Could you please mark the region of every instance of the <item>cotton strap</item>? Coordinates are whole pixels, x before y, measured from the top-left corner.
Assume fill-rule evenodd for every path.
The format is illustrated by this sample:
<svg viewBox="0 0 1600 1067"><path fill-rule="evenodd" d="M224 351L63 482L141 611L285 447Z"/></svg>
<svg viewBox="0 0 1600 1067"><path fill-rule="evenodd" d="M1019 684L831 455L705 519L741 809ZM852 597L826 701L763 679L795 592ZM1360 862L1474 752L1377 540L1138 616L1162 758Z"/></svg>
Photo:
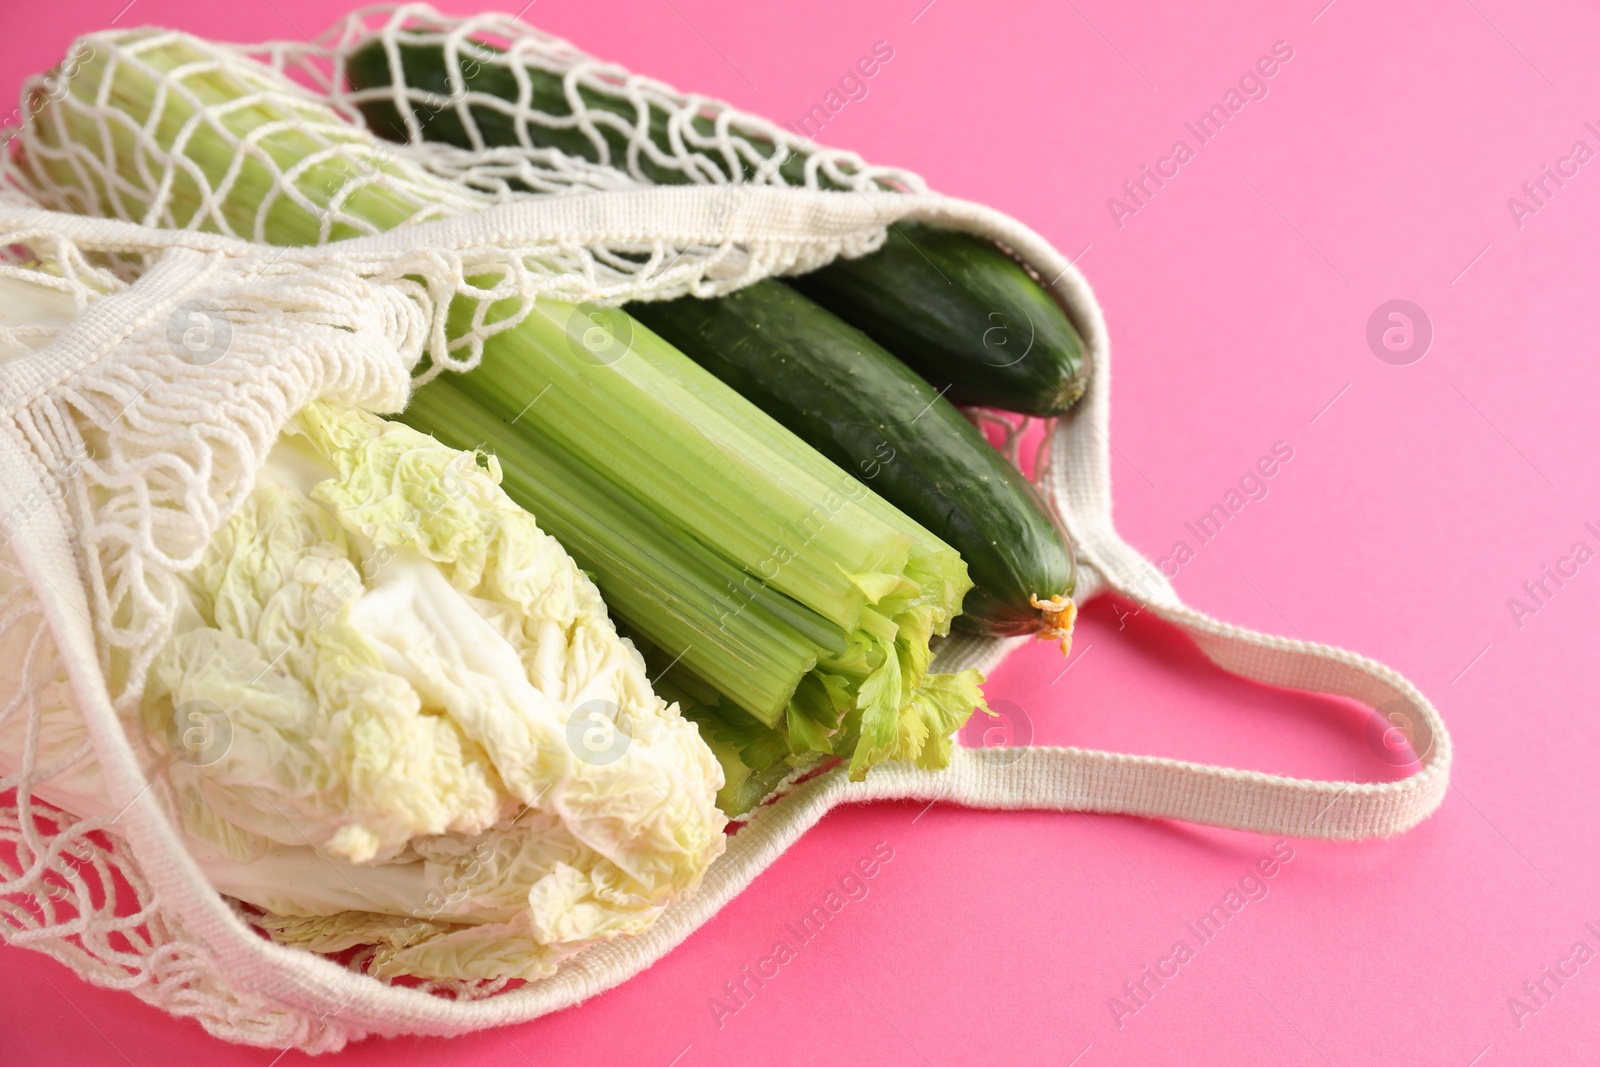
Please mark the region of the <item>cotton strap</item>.
<svg viewBox="0 0 1600 1067"><path fill-rule="evenodd" d="M1164 758L1070 748L960 750L949 771L920 775L897 768L843 792L840 802L892 796L943 801L976 808L1084 811L1174 819L1275 835L1351 840L1387 836L1412 828L1438 808L1448 784L1450 742L1436 711L1405 678L1366 657L1320 645L1265 635L1225 624L1188 608L1153 608L1154 613L1185 631L1215 664L1237 675L1267 684L1354 699L1376 709L1400 700L1415 711L1410 732L1413 745L1424 753L1417 773L1398 781L1375 783L1299 779Z"/></svg>
<svg viewBox="0 0 1600 1067"><path fill-rule="evenodd" d="M1275 636L1224 623L1184 604L1165 576L1118 535L1112 516L1110 436L1110 340L1099 306L1076 266L1030 228L981 206L940 198L917 206L911 215L989 236L1015 251L1058 295L1084 335L1093 371L1088 393L1055 432L1040 485L1075 546L1080 566L1078 601L1114 592L1185 632L1214 664L1231 673L1267 685L1353 699L1376 713L1395 714L1419 758L1416 772L1399 781L1369 782L1300 779L1163 758L1068 748L960 752L947 771L928 775L898 767L875 782L849 787L838 802L893 794L986 808L1089 811L1181 820L1270 834L1348 840L1387 836L1410 829L1435 811L1446 795L1452 751L1448 731L1433 705L1403 675L1363 655L1312 642ZM970 641L942 655L937 667L992 666L1015 645L984 651Z"/></svg>

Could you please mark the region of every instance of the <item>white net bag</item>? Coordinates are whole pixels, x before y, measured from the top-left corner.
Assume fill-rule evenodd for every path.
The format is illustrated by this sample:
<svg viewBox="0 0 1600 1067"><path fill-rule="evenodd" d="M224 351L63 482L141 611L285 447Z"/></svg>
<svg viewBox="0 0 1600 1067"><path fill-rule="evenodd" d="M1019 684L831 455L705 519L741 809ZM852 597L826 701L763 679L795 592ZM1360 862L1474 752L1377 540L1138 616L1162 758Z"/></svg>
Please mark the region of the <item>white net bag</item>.
<svg viewBox="0 0 1600 1067"><path fill-rule="evenodd" d="M125 989L230 1041L328 1052L369 1034L451 1034L538 1017L611 987L659 959L710 917L835 804L903 797L996 808L1121 812L1344 840L1400 832L1435 809L1448 782L1450 740L1430 703L1399 674L1353 653L1239 630L1185 607L1162 575L1118 538L1111 521L1107 430L1109 343L1094 297L1072 264L1034 232L997 212L928 192L915 176L811 145L760 119L627 73L504 16L458 20L414 6L355 15L316 46L277 44L252 49L263 67L175 35L133 30L84 38L69 61L78 87L35 81L8 182L28 195L0 194L0 282L45 268L62 298L54 323L1 328L0 452L0 510L7 540L0 578L0 876L7 940L49 953L94 983ZM537 982L408 981L373 977L371 952L351 945L296 947L262 937L259 918L213 889L174 820L168 768L132 724L147 670L173 625L181 576L244 498L287 419L316 399L394 413L417 380L477 365L485 338L518 322L537 296L604 303L718 293L877 249L889 224L913 219L989 237L1009 249L1052 289L1081 332L1097 375L1079 408L1055 427L1035 476L1080 553L1079 600L1114 590L1185 630L1222 668L1272 684L1342 695L1405 716L1420 769L1395 783L1322 782L1076 749L960 750L939 773L888 763L854 784L837 768L792 780L733 835L693 896L670 905L644 934L589 947ZM523 86L519 102L459 92L447 102L414 87L347 92L344 64L372 41L388 57L402 44L433 44ZM413 103L455 109L464 144L385 145L337 120L369 116L386 91L403 123ZM476 125L489 110L511 124L539 123L569 136L567 153L534 142L487 147ZM938 650L940 669L992 666L1018 642L955 636ZM195 323L227 332L227 359L199 358L172 335ZM531 70L559 84L566 108L536 108ZM450 325L447 313L457 295L475 299L473 322ZM261 206L243 211L237 191L256 190ZM491 321L487 307L519 309Z"/></svg>

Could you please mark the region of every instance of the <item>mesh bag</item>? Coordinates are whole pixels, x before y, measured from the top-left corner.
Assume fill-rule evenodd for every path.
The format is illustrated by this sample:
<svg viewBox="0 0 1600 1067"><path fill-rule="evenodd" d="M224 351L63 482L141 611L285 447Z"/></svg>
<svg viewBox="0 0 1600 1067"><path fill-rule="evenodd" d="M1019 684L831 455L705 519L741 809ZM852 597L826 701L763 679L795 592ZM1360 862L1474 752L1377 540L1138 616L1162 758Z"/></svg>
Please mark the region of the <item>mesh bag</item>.
<svg viewBox="0 0 1600 1067"><path fill-rule="evenodd" d="M225 52L174 68L160 60L171 35L111 32L83 39L68 62L103 79L144 79L168 128L226 152L233 163L216 182L130 117L46 78L32 83L16 158L0 207L0 286L28 259L47 265L63 302L60 325L1 330L0 469L0 892L8 941L51 954L93 983L122 989L231 1041L328 1052L369 1034L452 1034L534 1018L612 987L660 958L711 916L835 804L905 797L988 808L1120 812L1292 835L1348 840L1403 831L1435 810L1447 786L1451 743L1432 705L1402 676L1357 654L1234 628L1184 606L1162 574L1116 536L1109 489L1109 344L1098 306L1077 270L1041 237L997 211L931 193L917 177L802 142L766 121L627 73L504 16L457 20L412 7L356 14L316 45L255 46L259 69ZM878 248L888 225L912 218L997 240L1050 286L1082 333L1097 375L1080 407L1049 429L1034 477L1080 554L1079 601L1113 591L1182 629L1222 668L1270 684L1351 697L1404 726L1420 765L1410 778L1384 783L1325 782L1069 748L960 749L939 773L889 763L854 784L838 769L793 779L735 833L694 896L671 906L644 935L590 947L539 982L413 982L373 978L361 949L330 956L271 941L208 883L177 830L161 762L131 723L146 669L172 627L181 575L241 501L289 417L318 398L388 413L402 409L414 380L475 366L485 338L519 315L446 333L445 310L456 295L524 307L537 296L605 303L716 293ZM358 95L343 90L346 59L369 41L440 44L466 61L559 77L567 107L554 112L469 94L454 102L467 143L381 147L327 117L329 103L354 119L377 100L439 102L404 85ZM221 71L288 115L300 149L287 161L267 138L241 134L207 91ZM486 147L472 132L483 111L567 131L574 149ZM956 636L938 649L939 668L991 667L1019 642ZM227 360L196 360L169 332L198 314L229 334ZM263 230L271 210L302 220L310 247L268 248ZM263 183L268 207L245 216L227 209L229 183ZM357 187L318 188L318 166L332 158L361 169ZM352 205L378 197L406 224L380 234ZM426 201L398 177L397 159L421 165L441 182ZM1006 422L1013 451L1027 426Z"/></svg>

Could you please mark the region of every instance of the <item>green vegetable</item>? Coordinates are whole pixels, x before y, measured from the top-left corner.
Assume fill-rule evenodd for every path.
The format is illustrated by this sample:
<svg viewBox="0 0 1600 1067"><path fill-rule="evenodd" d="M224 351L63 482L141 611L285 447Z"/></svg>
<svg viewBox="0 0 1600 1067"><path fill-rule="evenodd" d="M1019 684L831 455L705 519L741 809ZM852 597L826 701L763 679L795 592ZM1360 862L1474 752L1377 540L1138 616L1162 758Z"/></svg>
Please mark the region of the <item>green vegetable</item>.
<svg viewBox="0 0 1600 1067"><path fill-rule="evenodd" d="M653 184L673 184L701 180L718 181L753 178L762 164L782 152L777 170L788 184L805 185L806 155L774 144L766 135L745 129L736 130L756 158L740 155L730 159L717 148L717 122L708 115L698 115L676 133L682 144L707 150L692 152L686 164L675 159L669 113L642 98L632 99L621 85L599 89L583 84L573 89L589 112L588 126L578 124L561 74L524 61L516 68L490 60L500 50L478 42L463 42L467 63L447 62L443 44L398 43L394 46L407 89L406 101L425 138L467 149L524 145L555 148L569 155L622 170ZM390 56L383 39L375 39L353 50L346 59L345 72L368 126L382 138L410 141L410 131L392 93L374 92L394 85ZM527 84L526 106L538 116L530 121L483 102L462 105L478 130L476 140L453 102L472 92L510 102L519 101L519 70ZM656 151L630 152L633 130L642 122Z"/></svg>
<svg viewBox="0 0 1600 1067"><path fill-rule="evenodd" d="M872 337L958 404L988 406L1039 416L1062 415L1082 396L1089 376L1081 339L1055 299L1021 265L988 240L920 224L892 225L885 247L867 257L841 261L791 281L810 297ZM447 56L443 44L396 43L395 48L411 117L423 139L467 148L528 146L553 148L657 184L748 180L779 149L762 137L738 130L755 155L728 158L714 148L716 123L704 114L691 119L688 130L669 126L667 113L621 89L573 88L590 114L586 129L574 115L562 76L525 60L511 66L496 48L477 42L463 43L465 62ZM369 126L382 137L407 142L412 134L394 99L395 74L385 41L376 38L351 52L345 72ZM786 184L805 185L806 157L790 149L778 170ZM695 146L698 133L705 151L691 153L687 166L675 158L675 145ZM630 149L632 134L641 123L648 132L650 149ZM472 93L519 105L515 112L467 96ZM824 188L842 187L819 169L816 177ZM519 97L518 72L526 79L528 97ZM462 110L472 115L476 137L462 120Z"/></svg>
<svg viewBox="0 0 1600 1067"><path fill-rule="evenodd" d="M1023 267L988 240L919 223L903 222L890 227L884 247L859 259L840 259L821 269L789 280L796 288L897 355L955 404L993 407L1038 416L1060 415L1070 409L1086 389L1088 369L1081 339L1055 299Z"/></svg>
<svg viewBox="0 0 1600 1067"><path fill-rule="evenodd" d="M666 903L692 889L722 847L723 816L713 805L723 775L691 724L650 690L641 656L616 634L598 592L556 542L498 488L498 466L361 411L313 404L295 417L244 503L211 542L198 568L184 576L187 597L173 635L151 668L143 703L144 726L176 758L169 771L184 829L227 859L213 862L223 890L281 915L318 916L329 910L386 913L400 926L428 894L394 895L392 865L419 868L398 878L428 878L417 858L470 852L484 840L523 859L476 875L471 888L428 914L434 935L409 946L410 973L491 977L459 959L464 950L516 954L514 972L532 978L589 943L646 928ZM250 866L285 850L317 851L339 865L307 883L250 878Z"/></svg>
<svg viewBox="0 0 1600 1067"><path fill-rule="evenodd" d="M663 602L679 618L701 600L709 604L699 631L666 636L655 599L635 606L619 587L639 577L597 553L587 558L604 587L618 588L616 610L637 630L690 662L687 668L759 722L784 736L792 757L829 752L850 757L854 776L884 759L910 759L940 767L948 757L949 703L966 699L960 720L981 701L977 675L927 676L930 637L946 631L971 581L956 552L877 497L643 326L614 313L589 318L580 310L540 301L518 329L491 338L478 371L419 389L415 422L443 435L492 442L513 468L543 482L545 457L555 457L575 473L570 509L592 511L591 519L569 523L566 509L551 509L547 488L513 482L511 490L583 554L586 522L592 543L599 527L626 531L648 557L669 559L674 551L705 559L696 588ZM749 633L756 653L777 637L809 658L760 699L746 695L753 683L794 661L746 654L725 636ZM618 526L599 499L581 495L584 482L618 488L658 521ZM627 320L631 338L621 356L608 364L573 358L565 340L581 330L601 352L622 351L607 324ZM844 746L835 735L854 739L858 721L861 741Z"/></svg>
<svg viewBox="0 0 1600 1067"><path fill-rule="evenodd" d="M709 553L743 574L736 587L702 585L691 598L637 596L618 612L638 631L662 637L696 631L708 644L696 654L702 680L782 738L796 764L830 753L849 756L853 777L890 758L939 767L948 759L950 734L982 700L977 672L928 676L930 637L946 632L971 581L959 556L629 317L538 301L518 324L486 340L482 368L423 386L421 393L468 399L531 447L570 460L570 476L608 486L656 519L622 531L635 541L632 565L650 568L664 587L695 572L658 551L666 530L701 563ZM133 31L97 38L94 55L73 72L66 100L44 99L24 136L23 172L41 198L66 198L84 210L246 233L281 245L328 239L473 209L457 188L420 172L265 67L183 35ZM451 431L440 422L441 437L475 445L492 434L517 474L508 483L527 500L540 470L497 430ZM458 338L479 312L493 323L521 309L515 301L482 309L462 297L450 309L449 335ZM558 508L538 517L554 535L582 547L586 527ZM706 628L704 613L724 591L765 608L719 615L715 632ZM602 584L615 589L638 577L596 552L589 560ZM140 61L182 82L173 93L135 64L111 62L117 48L137 49ZM114 110L118 121L104 123L83 109L93 100ZM111 184L80 162L84 153L114 171ZM160 178L165 153L177 162L170 187ZM295 174L290 188L276 181L284 171Z"/></svg>
<svg viewBox="0 0 1600 1067"><path fill-rule="evenodd" d="M664 698L677 702L685 717L699 724L701 736L721 764L726 782L718 794L718 808L731 814L743 814L762 802L794 769L789 761L787 740L782 733L768 728L737 707L727 704L714 690L679 672L673 672L671 664L645 646L646 661L655 673L657 690ZM849 750L854 739L842 739L839 747Z"/></svg>
<svg viewBox="0 0 1600 1067"><path fill-rule="evenodd" d="M955 626L991 635L1011 635L1041 631L1065 641L1070 625L1068 602L1073 586L1073 560L1064 536L1045 512L1033 488L946 399L869 338L783 285L756 285L713 301L694 298L632 305L633 314L712 373L960 552L974 581Z"/></svg>
<svg viewBox="0 0 1600 1067"><path fill-rule="evenodd" d="M689 535L681 526L649 509L569 451L519 429L480 403L453 378L443 378L418 391L402 418L456 448L483 448L500 458L508 494L554 531L581 566L593 576L613 613L633 621L633 628L657 647L674 649L683 670L715 677L741 705L758 709L775 724L801 679L815 667L821 645L840 651L848 644L843 630L762 584L741 593L745 572ZM796 621L808 627L812 640L799 633ZM675 605L671 613L655 610L658 603Z"/></svg>

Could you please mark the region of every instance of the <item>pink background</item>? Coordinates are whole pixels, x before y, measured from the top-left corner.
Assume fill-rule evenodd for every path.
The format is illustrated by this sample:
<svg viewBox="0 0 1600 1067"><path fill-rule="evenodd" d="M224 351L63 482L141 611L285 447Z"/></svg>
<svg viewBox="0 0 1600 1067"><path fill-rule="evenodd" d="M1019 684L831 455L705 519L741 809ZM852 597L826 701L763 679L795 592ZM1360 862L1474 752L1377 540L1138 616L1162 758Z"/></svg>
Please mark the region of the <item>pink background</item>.
<svg viewBox="0 0 1600 1067"><path fill-rule="evenodd" d="M581 1007L530 1024L454 1040L367 1041L342 1055L351 1064L1024 1063L1100 1065L1173 1062L1500 1065L1591 1061L1600 1035L1600 962L1591 962L1520 1028L1506 1001L1600 925L1593 636L1600 613L1600 564L1591 563L1519 627L1506 602L1572 546L1600 516L1595 308L1600 163L1589 164L1519 229L1505 202L1600 124L1599 15L1579 3L1238 3L1228 5L927 1L754 4L732 0L537 0L525 17L611 60L783 120L800 116L880 39L895 55L822 138L921 172L938 190L987 202L1027 221L1080 261L1104 305L1116 346L1117 518L1128 539L1158 558L1278 440L1295 456L1175 581L1191 603L1234 622L1348 646L1396 665L1437 701L1457 741L1454 786L1437 816L1400 840L1351 846L1299 842L1269 888L1120 1028L1107 1001L1157 960L1275 844L1249 835L1124 818L981 813L893 804L833 813L721 915L653 970ZM1204 668L1183 641L1102 601L1086 611L1069 673L1049 646L1031 646L993 674L988 693L1025 711L1039 740L1195 759L1295 774L1378 779L1395 776L1352 708L1249 687ZM276 1053L226 1046L121 994L88 987L42 955L0 948L0 1039L8 1063L269 1064ZM135 0L118 24L164 24L240 40L315 34L342 12L330 0ZM1169 146L1278 40L1294 50L1269 87L1119 230L1105 201ZM879 841L895 856L821 935L720 1029L706 1005ZM74 35L109 24L127 0L51 0L11 14L0 42L0 86L57 61ZM1419 303L1435 326L1431 350L1408 367L1380 362L1364 340L1369 314L1393 297Z"/></svg>

